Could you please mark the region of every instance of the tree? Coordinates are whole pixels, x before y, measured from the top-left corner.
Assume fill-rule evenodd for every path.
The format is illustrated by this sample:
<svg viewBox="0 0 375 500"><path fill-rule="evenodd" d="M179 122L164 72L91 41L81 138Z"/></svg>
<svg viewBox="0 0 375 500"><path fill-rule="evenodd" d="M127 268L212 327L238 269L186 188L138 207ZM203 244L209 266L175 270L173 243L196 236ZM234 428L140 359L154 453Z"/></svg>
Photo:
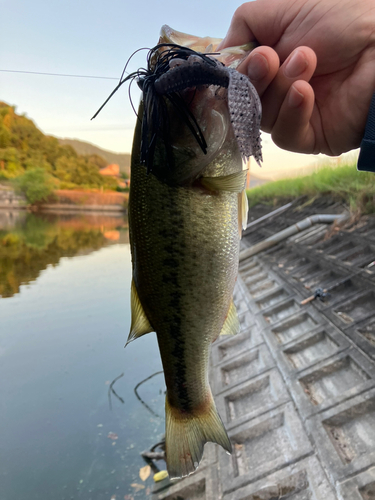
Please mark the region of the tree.
<svg viewBox="0 0 375 500"><path fill-rule="evenodd" d="M54 187L54 179L42 168L34 168L28 170L23 174L13 180L13 184L17 192L24 194L28 203L31 204L35 204L47 200L49 196L53 193Z"/></svg>

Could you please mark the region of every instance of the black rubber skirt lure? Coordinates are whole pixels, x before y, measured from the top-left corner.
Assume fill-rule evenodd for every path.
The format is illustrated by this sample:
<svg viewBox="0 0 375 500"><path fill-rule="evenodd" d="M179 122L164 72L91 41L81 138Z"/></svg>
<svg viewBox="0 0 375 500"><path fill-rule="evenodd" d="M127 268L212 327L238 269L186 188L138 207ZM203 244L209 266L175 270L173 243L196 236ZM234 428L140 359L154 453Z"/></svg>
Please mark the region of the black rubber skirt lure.
<svg viewBox="0 0 375 500"><path fill-rule="evenodd" d="M157 45L147 53L147 69L141 69L121 79L118 85L94 116L94 118L124 82L136 80L143 93L143 107L140 160L148 169L162 181L168 177L165 169L174 169L174 162L170 136L171 124L169 120L168 105L172 105L185 123L196 140L203 153L207 154L207 145L200 127L181 93L187 89L207 85L213 85L228 89L228 104L232 124L241 154L244 159L254 156L259 165L262 160L260 137L261 104L258 94L248 78L234 69L225 66L214 58L214 54L203 54L182 46L168 43ZM155 150L160 141L163 143L165 152L164 162L154 162Z"/></svg>

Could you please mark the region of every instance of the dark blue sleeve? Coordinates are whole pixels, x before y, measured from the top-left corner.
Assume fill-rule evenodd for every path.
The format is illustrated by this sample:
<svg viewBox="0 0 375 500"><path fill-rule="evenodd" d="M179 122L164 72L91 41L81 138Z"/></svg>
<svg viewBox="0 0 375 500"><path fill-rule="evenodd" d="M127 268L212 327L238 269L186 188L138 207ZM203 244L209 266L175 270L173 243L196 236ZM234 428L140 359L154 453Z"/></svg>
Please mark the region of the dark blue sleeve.
<svg viewBox="0 0 375 500"><path fill-rule="evenodd" d="M375 172L375 92L372 97L371 103L366 125L364 137L363 137L360 148L360 152L357 165L357 170L364 171Z"/></svg>

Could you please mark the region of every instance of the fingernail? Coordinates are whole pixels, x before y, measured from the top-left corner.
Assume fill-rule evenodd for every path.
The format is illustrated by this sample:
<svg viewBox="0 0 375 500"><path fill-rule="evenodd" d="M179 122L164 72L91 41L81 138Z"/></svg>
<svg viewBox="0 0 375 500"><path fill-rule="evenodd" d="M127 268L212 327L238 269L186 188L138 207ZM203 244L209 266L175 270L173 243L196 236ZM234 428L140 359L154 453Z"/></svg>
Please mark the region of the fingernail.
<svg viewBox="0 0 375 500"><path fill-rule="evenodd" d="M289 106L292 108L297 108L302 102L304 98L304 95L299 92L294 86L292 86L289 92L288 101Z"/></svg>
<svg viewBox="0 0 375 500"><path fill-rule="evenodd" d="M289 60L287 61L284 73L287 77L291 78L295 78L302 74L306 69L308 64L306 59L304 55L301 51L297 50L291 55Z"/></svg>
<svg viewBox="0 0 375 500"><path fill-rule="evenodd" d="M269 70L269 66L266 58L262 55L258 53L254 53L256 54L250 56L248 64L247 72L250 80L254 81L258 81L264 78L267 74Z"/></svg>

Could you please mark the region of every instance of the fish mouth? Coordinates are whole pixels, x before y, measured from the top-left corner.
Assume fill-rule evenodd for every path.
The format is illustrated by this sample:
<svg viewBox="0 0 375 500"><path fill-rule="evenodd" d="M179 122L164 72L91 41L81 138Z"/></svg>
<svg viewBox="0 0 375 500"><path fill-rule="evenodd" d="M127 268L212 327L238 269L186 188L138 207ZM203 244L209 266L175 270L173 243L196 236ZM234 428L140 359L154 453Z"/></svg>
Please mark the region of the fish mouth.
<svg viewBox="0 0 375 500"><path fill-rule="evenodd" d="M215 52L215 59L223 63L226 67L235 68L246 58L251 51L259 45L259 44L256 40L240 46L230 47L217 51L217 48L223 39L206 36L207 37L200 37L180 32L167 25L163 25L160 32L159 43L172 43L180 45L201 53Z"/></svg>

